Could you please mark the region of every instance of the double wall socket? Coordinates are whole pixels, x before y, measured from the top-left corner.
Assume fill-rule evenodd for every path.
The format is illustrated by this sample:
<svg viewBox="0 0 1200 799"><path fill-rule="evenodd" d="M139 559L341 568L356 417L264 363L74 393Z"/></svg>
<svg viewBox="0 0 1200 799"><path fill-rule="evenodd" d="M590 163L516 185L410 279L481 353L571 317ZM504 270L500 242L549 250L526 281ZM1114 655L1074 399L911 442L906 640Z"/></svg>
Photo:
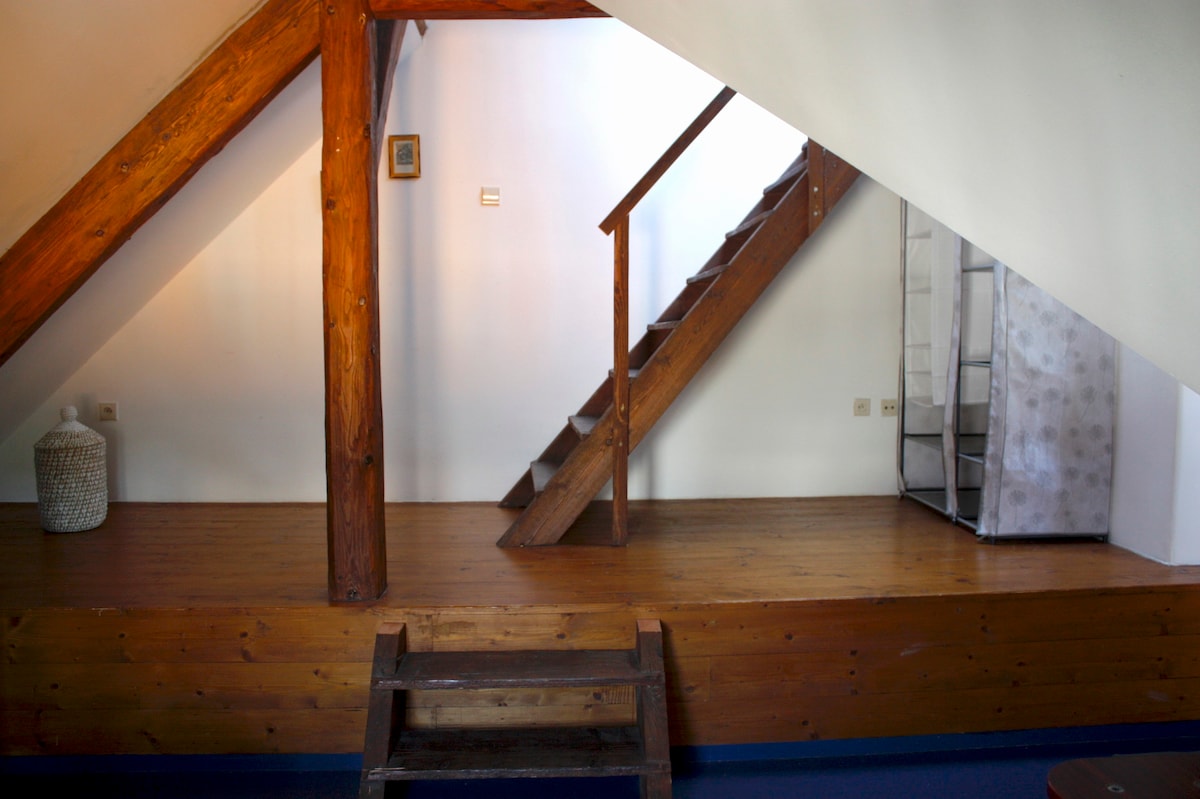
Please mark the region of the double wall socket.
<svg viewBox="0 0 1200 799"><path fill-rule="evenodd" d="M871 399L867 398L856 398L853 402L853 415L857 417L867 417L871 416ZM898 415L898 401L895 399L882 399L880 402L880 415L884 417L894 417Z"/></svg>

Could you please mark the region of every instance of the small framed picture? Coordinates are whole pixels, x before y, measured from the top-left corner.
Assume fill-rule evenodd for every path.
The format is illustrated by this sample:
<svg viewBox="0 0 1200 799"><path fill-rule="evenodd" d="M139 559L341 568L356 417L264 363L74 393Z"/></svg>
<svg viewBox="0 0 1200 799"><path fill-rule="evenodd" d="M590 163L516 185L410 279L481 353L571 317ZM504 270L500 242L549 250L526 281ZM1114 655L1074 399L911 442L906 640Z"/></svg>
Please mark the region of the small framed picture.
<svg viewBox="0 0 1200 799"><path fill-rule="evenodd" d="M415 178L420 177L420 151L418 135L393 135L388 137L389 173L390 178Z"/></svg>

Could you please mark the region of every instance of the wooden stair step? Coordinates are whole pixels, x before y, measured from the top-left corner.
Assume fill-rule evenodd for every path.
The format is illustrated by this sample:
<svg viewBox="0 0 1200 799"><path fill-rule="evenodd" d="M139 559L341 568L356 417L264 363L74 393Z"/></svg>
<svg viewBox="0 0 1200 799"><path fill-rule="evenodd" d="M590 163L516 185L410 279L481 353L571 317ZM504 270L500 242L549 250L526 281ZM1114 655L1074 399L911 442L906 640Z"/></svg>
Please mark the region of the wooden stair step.
<svg viewBox="0 0 1200 799"><path fill-rule="evenodd" d="M780 193L788 188L804 173L807 168L807 158L801 158L795 162L775 181L763 190L763 196Z"/></svg>
<svg viewBox="0 0 1200 799"><path fill-rule="evenodd" d="M723 263L700 272L686 279L688 284L710 281L715 279L727 269L729 265L728 263Z"/></svg>
<svg viewBox="0 0 1200 799"><path fill-rule="evenodd" d="M559 468L559 464L556 464L543 461L533 461L530 466L530 471L534 486L535 492L540 493Z"/></svg>
<svg viewBox="0 0 1200 799"><path fill-rule="evenodd" d="M726 233L725 239L733 239L746 234L755 230L774 212L773 209L768 209L745 219L738 227Z"/></svg>
<svg viewBox="0 0 1200 799"><path fill-rule="evenodd" d="M364 775L365 781L435 779L470 779L539 777L637 776L669 773L669 763L646 761L641 754L642 738L637 727L565 727L490 729L426 729L402 731L386 767L368 769Z"/></svg>
<svg viewBox="0 0 1200 799"><path fill-rule="evenodd" d="M647 325L647 331L660 331L673 330L681 324L682 320L671 320L669 321L660 321Z"/></svg>
<svg viewBox="0 0 1200 799"><path fill-rule="evenodd" d="M392 690L469 688L474 689L497 689L551 687L565 688L622 685L652 685L656 675L639 670L631 650L540 650L536 651L408 652L400 659L395 675L372 680L372 688Z"/></svg>
<svg viewBox="0 0 1200 799"><path fill-rule="evenodd" d="M568 421L573 430L582 438L590 436L594 430L596 424L599 420L599 417L586 415L577 415L568 416Z"/></svg>

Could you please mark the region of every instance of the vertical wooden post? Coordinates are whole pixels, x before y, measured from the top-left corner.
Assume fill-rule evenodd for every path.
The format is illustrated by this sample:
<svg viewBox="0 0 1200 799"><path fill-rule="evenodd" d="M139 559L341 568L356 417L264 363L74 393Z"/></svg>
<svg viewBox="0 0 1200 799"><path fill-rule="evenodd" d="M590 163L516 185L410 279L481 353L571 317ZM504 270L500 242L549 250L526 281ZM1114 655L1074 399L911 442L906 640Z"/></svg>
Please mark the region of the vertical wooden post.
<svg viewBox="0 0 1200 799"><path fill-rule="evenodd" d="M807 146L809 194L809 213L808 217L810 234L817 229L824 220L826 209L828 205L826 194L826 177L825 148L810 139Z"/></svg>
<svg viewBox="0 0 1200 799"><path fill-rule="evenodd" d="M628 534L628 482L629 428L629 345L628 341L629 319L628 295L629 249L629 217L628 213L618 221L614 231L614 339L612 459L613 467L612 494L612 543L617 546L625 544Z"/></svg>
<svg viewBox="0 0 1200 799"><path fill-rule="evenodd" d="M374 681L395 677L400 659L408 652L405 623L383 622L377 633L373 656L372 685L369 693L367 723L363 752L362 777L360 781L360 799L385 799L387 783L382 781L370 781L366 778L370 770L385 767L394 748L405 717L406 692L377 688Z"/></svg>
<svg viewBox="0 0 1200 799"><path fill-rule="evenodd" d="M378 599L386 590L382 405L380 382L377 260L377 168L374 22L366 0L324 0L321 5L322 106L324 127L322 165L323 258L326 410L328 577L330 597L334 602Z"/></svg>
<svg viewBox="0 0 1200 799"><path fill-rule="evenodd" d="M638 619L637 624L636 655L639 669L644 673L655 674L657 678L653 684L639 687L637 694L637 717L642 736L643 753L647 763L661 765L665 769L660 773L640 778L640 796L644 799L669 799L671 792L670 756L666 698L663 634L660 619Z"/></svg>

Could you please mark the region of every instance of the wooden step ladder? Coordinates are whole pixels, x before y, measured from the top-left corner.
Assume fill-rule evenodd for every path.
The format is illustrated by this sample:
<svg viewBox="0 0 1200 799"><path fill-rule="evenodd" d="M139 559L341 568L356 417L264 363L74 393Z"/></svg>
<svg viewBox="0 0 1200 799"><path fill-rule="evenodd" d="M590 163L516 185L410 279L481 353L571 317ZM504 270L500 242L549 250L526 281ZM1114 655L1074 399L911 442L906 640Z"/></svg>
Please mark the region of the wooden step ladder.
<svg viewBox="0 0 1200 799"><path fill-rule="evenodd" d="M382 623L376 637L359 799L383 797L389 782L420 780L619 776L638 776L643 799L669 799L671 783L661 624L656 620L638 620L635 648L628 650L550 650L495 652L408 652L404 623ZM410 728L405 723L406 691L452 690L592 688L632 686L636 695L636 720L629 726L589 727L508 727L496 729Z"/></svg>

